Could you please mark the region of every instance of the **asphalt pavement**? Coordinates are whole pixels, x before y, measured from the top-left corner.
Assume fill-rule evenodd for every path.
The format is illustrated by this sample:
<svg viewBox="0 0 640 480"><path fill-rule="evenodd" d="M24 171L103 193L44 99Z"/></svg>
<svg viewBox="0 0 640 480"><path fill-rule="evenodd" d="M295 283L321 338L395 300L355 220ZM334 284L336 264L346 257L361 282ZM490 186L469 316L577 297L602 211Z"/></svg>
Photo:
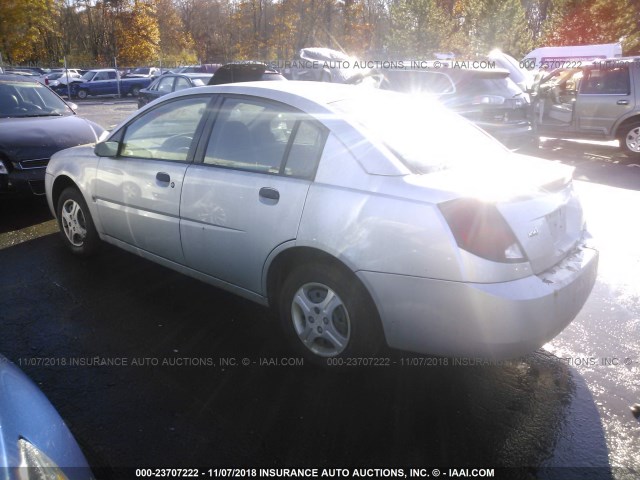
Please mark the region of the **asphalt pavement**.
<svg viewBox="0 0 640 480"><path fill-rule="evenodd" d="M640 478L640 422L631 414L630 406L640 402L640 271L639 230L634 209L640 202L640 167L619 154L614 145L548 140L536 155L576 166L576 185L601 252L600 275L591 297L574 322L547 346L523 358L491 365L470 359L454 365L453 359L428 358L387 350L383 365L318 369L304 364L288 352L278 326L266 309L110 246L91 259L76 259L64 249L44 201L0 201L0 351L34 379L66 420L100 478L122 478L121 468L341 468L422 469L425 475L457 476L451 469L496 469L496 478L627 479ZM108 127L137 109L135 102L79 102L78 113Z"/></svg>

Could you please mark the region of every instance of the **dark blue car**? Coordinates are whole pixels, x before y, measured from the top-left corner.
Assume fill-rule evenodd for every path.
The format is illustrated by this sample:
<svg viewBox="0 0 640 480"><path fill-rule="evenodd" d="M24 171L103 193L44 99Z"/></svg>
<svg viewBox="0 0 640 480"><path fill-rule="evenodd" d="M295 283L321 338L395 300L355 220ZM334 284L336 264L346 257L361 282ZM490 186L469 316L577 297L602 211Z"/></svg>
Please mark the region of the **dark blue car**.
<svg viewBox="0 0 640 480"><path fill-rule="evenodd" d="M70 147L97 141L105 129L92 122L78 117L70 105L48 88L38 82L14 75L0 75L0 196L12 195L43 195L45 170L51 156L56 152Z"/></svg>

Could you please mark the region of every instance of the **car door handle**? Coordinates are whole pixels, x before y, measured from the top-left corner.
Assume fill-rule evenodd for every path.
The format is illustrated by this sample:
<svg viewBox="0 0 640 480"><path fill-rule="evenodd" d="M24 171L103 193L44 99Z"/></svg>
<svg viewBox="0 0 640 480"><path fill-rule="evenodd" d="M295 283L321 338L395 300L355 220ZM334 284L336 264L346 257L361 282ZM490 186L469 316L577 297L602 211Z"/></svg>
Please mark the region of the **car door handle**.
<svg viewBox="0 0 640 480"><path fill-rule="evenodd" d="M156 178L159 182L168 183L170 182L170 175L164 172L159 172L156 174Z"/></svg>
<svg viewBox="0 0 640 480"><path fill-rule="evenodd" d="M268 199L277 201L280 197L278 190L268 187L264 187L260 189L259 193L260 197Z"/></svg>
<svg viewBox="0 0 640 480"><path fill-rule="evenodd" d="M617 105L628 105L629 103L629 101L627 100L618 100L617 103Z"/></svg>

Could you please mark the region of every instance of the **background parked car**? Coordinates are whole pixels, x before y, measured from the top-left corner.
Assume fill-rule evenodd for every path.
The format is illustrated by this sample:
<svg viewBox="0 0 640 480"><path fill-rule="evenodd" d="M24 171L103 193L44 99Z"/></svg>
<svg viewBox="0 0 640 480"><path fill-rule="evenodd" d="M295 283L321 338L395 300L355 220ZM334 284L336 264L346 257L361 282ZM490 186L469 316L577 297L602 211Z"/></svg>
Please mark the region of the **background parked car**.
<svg viewBox="0 0 640 480"><path fill-rule="evenodd" d="M582 64L576 68L563 68L552 71L543 79L532 94L534 101L534 125L536 133L541 136L560 138L572 138L596 140L619 140L621 148L629 158L640 159L640 62L636 59L616 59L597 61Z"/></svg>
<svg viewBox="0 0 640 480"><path fill-rule="evenodd" d="M41 78L44 80L44 84L52 88L53 88L61 84L65 84L72 79L77 78L81 78L80 72L69 70L68 72L62 71L53 72L45 75Z"/></svg>
<svg viewBox="0 0 640 480"><path fill-rule="evenodd" d="M160 69L153 67L137 67L127 72L122 78L154 78L160 75Z"/></svg>
<svg viewBox="0 0 640 480"><path fill-rule="evenodd" d="M54 90L61 95L67 95L76 96L80 99L84 99L89 96L106 95L137 96L140 90L150 85L153 80L151 77L133 77L121 79L117 70L113 69L97 69L88 71L80 78L76 79L72 79L69 85L58 85Z"/></svg>
<svg viewBox="0 0 640 480"><path fill-rule="evenodd" d="M210 73L212 74L222 65L218 64L204 64L200 65L192 65L172 68L172 69L165 72L170 73Z"/></svg>
<svg viewBox="0 0 640 480"><path fill-rule="evenodd" d="M14 75L18 76L27 77L32 79L37 80L40 78L40 74L36 72L30 70L20 69L8 68L5 72L5 73Z"/></svg>
<svg viewBox="0 0 640 480"><path fill-rule="evenodd" d="M38 67L12 67L6 69L7 72L11 72L22 73L31 75L40 76L51 73L51 69Z"/></svg>
<svg viewBox="0 0 640 480"><path fill-rule="evenodd" d="M62 149L82 144L96 142L104 130L99 125L77 116L71 107L47 87L36 81L13 75L1 75L0 80L0 194L25 195L43 195L45 170L52 154Z"/></svg>
<svg viewBox="0 0 640 480"><path fill-rule="evenodd" d="M7 480L44 479L93 480L92 472L75 439L55 409L36 385L5 357L0 355L0 447L0 469L3 473L2 478Z"/></svg>
<svg viewBox="0 0 640 480"><path fill-rule="evenodd" d="M529 102L528 95L510 79L508 70L498 68L483 69L473 68L452 68L440 63L438 68L410 69L388 69L382 70L376 74L378 88L412 94L428 94L437 98L441 103L470 120L506 145L513 148L531 145L534 139L529 118Z"/></svg>
<svg viewBox="0 0 640 480"><path fill-rule="evenodd" d="M353 83L354 79L359 77L366 76L370 70L366 68L356 68L355 64L358 59L341 52L326 48L303 48L298 53L288 67L283 70L285 77L290 80L307 81L317 81L337 83Z"/></svg>
<svg viewBox="0 0 640 480"><path fill-rule="evenodd" d="M287 79L277 70L264 63L258 62L248 62L235 62L224 65L217 69L213 76L208 83L210 85L216 85L230 83L258 81L279 81Z"/></svg>
<svg viewBox="0 0 640 480"><path fill-rule="evenodd" d="M138 108L139 108L162 96L172 92L188 88L207 85L213 74L191 73L183 74L169 74L163 75L158 78L147 88L140 90L138 97Z"/></svg>
<svg viewBox="0 0 640 480"><path fill-rule="evenodd" d="M598 252L586 245L590 238L571 179L573 168L511 153L482 130L436 103L391 92L316 82L256 82L187 89L158 100L152 109L142 109L96 146L81 146L55 154L46 171L47 203L58 220L64 245L76 255L91 255L103 240L276 310L292 347L310 361L327 365L327 359L372 355L384 339L391 347L423 353L501 358L525 354L545 344L571 322L586 300L596 279Z"/></svg>

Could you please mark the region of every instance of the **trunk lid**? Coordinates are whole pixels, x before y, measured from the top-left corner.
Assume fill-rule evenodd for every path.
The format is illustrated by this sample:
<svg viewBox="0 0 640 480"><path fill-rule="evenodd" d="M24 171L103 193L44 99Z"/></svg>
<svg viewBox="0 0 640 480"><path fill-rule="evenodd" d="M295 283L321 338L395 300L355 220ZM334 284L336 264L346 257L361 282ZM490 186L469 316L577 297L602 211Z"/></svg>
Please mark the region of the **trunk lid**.
<svg viewBox="0 0 640 480"><path fill-rule="evenodd" d="M506 156L506 160L488 164L484 163L476 168L452 169L421 176L419 183L423 186L449 192L461 197L470 197L494 203L509 225L530 262L533 272L537 274L554 266L576 247L584 236L584 221L582 207L574 190L572 180L573 168L557 163L514 154Z"/></svg>

